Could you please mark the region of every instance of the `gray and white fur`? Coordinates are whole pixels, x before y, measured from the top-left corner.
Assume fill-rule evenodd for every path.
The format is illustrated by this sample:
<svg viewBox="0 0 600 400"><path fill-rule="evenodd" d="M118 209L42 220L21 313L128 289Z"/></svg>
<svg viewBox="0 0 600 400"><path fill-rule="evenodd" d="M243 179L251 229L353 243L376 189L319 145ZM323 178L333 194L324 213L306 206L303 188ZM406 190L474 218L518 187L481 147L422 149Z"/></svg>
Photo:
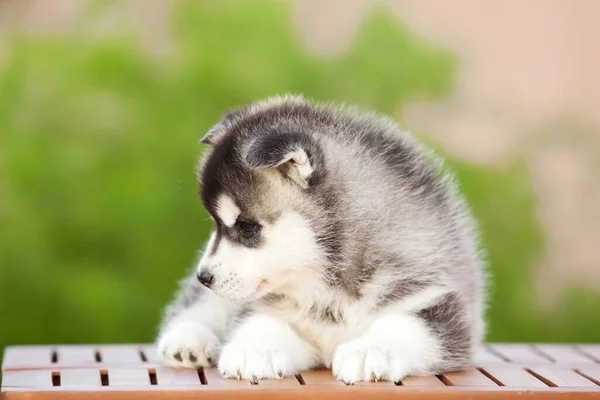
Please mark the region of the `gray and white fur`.
<svg viewBox="0 0 600 400"><path fill-rule="evenodd" d="M158 351L167 364L177 367L198 367L216 364L224 376L252 380L290 376L314 367L331 367L335 376L349 384L359 381L382 380L399 381L408 375L428 375L468 367L484 333L484 263L479 249L474 220L441 161L387 118L349 108L312 103L300 97L287 96L269 99L229 113L201 141L211 146L200 161L199 174L202 201L215 222L215 228L194 275L183 282L183 288L167 310L158 338Z"/></svg>

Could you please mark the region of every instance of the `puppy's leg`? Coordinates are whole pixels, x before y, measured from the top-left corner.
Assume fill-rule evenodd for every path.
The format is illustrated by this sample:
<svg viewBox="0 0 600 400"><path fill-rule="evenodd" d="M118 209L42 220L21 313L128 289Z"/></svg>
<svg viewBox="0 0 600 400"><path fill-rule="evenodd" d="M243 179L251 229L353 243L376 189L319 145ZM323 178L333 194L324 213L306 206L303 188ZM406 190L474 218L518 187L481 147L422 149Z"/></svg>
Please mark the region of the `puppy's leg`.
<svg viewBox="0 0 600 400"><path fill-rule="evenodd" d="M238 308L230 303L218 297L198 282L194 275L184 281L182 287L175 300L166 310L157 342L157 349L160 357L162 357L166 364L176 367L196 368L202 366L208 366L216 362L221 343L227 331L228 325L238 312Z"/></svg>
<svg viewBox="0 0 600 400"><path fill-rule="evenodd" d="M272 316L264 314L258 314L248 318L236 329L230 342L223 348L218 365L219 370L225 377L252 380L264 378L280 378L294 375L313 366L314 362L314 352L311 346L298 337L288 324Z"/></svg>
<svg viewBox="0 0 600 400"><path fill-rule="evenodd" d="M336 377L349 385L357 381L386 380L397 382L410 375L428 375L463 368L469 364L472 346L471 330L464 318L460 301L455 294L447 294L438 299L434 305L413 313L392 314L379 317L363 335L354 340L339 345L334 354L332 369Z"/></svg>

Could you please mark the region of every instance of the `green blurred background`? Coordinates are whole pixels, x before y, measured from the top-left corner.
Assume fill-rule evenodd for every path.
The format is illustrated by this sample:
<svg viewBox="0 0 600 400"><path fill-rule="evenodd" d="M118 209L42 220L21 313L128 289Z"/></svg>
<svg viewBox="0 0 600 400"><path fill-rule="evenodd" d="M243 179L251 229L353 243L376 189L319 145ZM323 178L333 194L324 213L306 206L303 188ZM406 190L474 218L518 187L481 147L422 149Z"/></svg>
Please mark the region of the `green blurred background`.
<svg viewBox="0 0 600 400"><path fill-rule="evenodd" d="M382 8L372 9L347 50L326 57L307 50L298 37L290 5L284 1L177 2L171 11L173 52L151 57L127 32L93 35L88 27L107 12L107 3L90 3L73 32L59 35L26 35L13 33L5 38L0 67L0 344L145 342L153 340L161 312L207 238L210 224L197 196L196 163L203 147L196 142L229 108L274 94L302 93L310 98L348 102L390 114L402 121L404 107L411 102L451 97L461 60L453 52L430 43ZM540 306L535 289L536 272L547 249L545 233L536 210L540 202L526 161L518 154L499 166L478 165L447 154L468 200L480 222L484 244L488 251L491 275L488 341L598 341L600 329L599 288L570 286L558 293L550 306ZM444 147L417 130L413 132L446 154Z"/></svg>

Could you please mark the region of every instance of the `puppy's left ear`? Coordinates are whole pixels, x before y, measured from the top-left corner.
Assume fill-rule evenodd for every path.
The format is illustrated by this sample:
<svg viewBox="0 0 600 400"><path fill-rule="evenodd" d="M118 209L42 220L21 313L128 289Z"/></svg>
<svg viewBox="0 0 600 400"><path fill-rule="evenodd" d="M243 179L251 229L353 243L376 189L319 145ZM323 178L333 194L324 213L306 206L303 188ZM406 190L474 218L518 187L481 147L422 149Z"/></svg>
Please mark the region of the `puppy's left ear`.
<svg viewBox="0 0 600 400"><path fill-rule="evenodd" d="M205 135L202 139L199 140L199 143L202 144L213 145L214 143L214 139L217 135L219 133L223 130L223 126L222 122L219 122L213 126Z"/></svg>
<svg viewBox="0 0 600 400"><path fill-rule="evenodd" d="M220 136L226 131L228 127L235 118L241 114L241 110L236 109L229 112L218 122L211 128L199 142L200 144L214 145Z"/></svg>
<svg viewBox="0 0 600 400"><path fill-rule="evenodd" d="M311 186L318 162L315 156L316 154L315 147L306 137L298 134L278 133L262 135L253 139L247 147L244 156L245 161L248 166L255 169L274 168L280 169L284 174L304 188Z"/></svg>

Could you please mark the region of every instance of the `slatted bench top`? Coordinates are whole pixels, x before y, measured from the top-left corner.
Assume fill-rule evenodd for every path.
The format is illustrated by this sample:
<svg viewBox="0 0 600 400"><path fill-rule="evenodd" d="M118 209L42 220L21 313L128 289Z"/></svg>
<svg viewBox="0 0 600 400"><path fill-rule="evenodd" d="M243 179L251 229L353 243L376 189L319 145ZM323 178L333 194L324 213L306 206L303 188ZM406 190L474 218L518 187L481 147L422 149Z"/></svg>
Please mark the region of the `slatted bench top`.
<svg viewBox="0 0 600 400"><path fill-rule="evenodd" d="M70 399L83 398L106 399L196 399L206 397L226 399L276 398L280 399L305 398L333 399L340 398L382 399L386 398L511 398L516 396L532 398L575 398L600 399L600 345L487 344L477 353L474 369L435 376L407 378L398 384L388 382L358 383L350 387L333 379L330 371L309 371L295 377L281 380L263 380L255 384L245 381L223 379L214 368L194 370L177 370L163 366L155 356L155 349L150 345L117 345L15 346L6 348L2 368L2 399Z"/></svg>

